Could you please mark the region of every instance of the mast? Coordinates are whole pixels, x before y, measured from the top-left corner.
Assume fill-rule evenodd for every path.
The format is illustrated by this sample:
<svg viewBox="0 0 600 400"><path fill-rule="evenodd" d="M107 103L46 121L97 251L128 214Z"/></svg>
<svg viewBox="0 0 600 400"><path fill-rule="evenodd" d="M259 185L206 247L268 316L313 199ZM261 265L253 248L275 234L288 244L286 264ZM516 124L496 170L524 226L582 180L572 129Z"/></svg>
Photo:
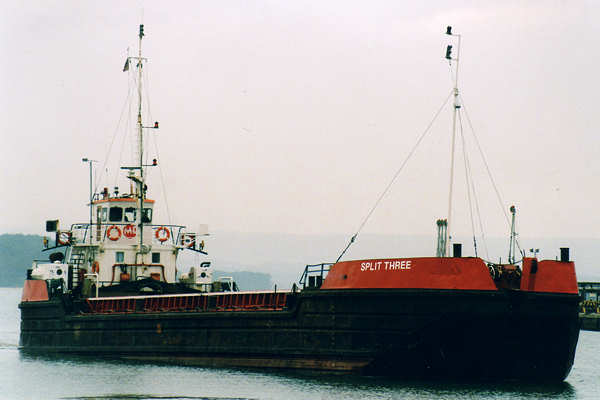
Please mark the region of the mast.
<svg viewBox="0 0 600 400"><path fill-rule="evenodd" d="M155 121L153 126L144 126L142 115L142 90L143 62L148 60L142 57L142 40L144 36L144 25L140 23L139 28L138 56L127 57L123 71L129 71L130 60L137 60L138 98L137 132L138 136L137 145L137 150L138 160L135 166L126 166L121 168L129 171L128 178L135 182L136 186L136 195L138 200L137 213L137 228L139 228L139 234L137 235L139 239L136 255L136 264L145 264L144 256L149 250L148 246L144 246L144 215L144 203L146 195L146 189L144 167L149 166L157 166L157 160L153 159L152 165L144 165L144 156L143 129L159 129L159 123ZM139 176L134 172L139 169ZM134 280L136 274L134 272Z"/></svg>
<svg viewBox="0 0 600 400"><path fill-rule="evenodd" d="M145 192L145 182L143 166L143 136L142 113L142 68L143 64L142 53L142 39L144 35L144 25L140 23L139 30L138 63L138 120L137 118L138 132L139 170L140 171L139 190L138 194L139 198L139 209L138 214L139 222L138 226L140 231L139 236L139 252L142 265L144 262L143 231L143 212Z"/></svg>
<svg viewBox="0 0 600 400"><path fill-rule="evenodd" d="M452 60L456 61L456 67L455 71L453 95L454 95L453 118L452 131L451 154L450 175L447 224L445 232L446 256L451 256L450 248L452 239L451 232L452 202L454 171L455 140L456 134L456 120L459 107L460 108L458 84L459 60L460 53L461 35L453 34L451 26L447 26L446 34L450 36L454 36L458 37L458 49L456 58L452 58L451 51L452 53L452 45L448 45L446 51L446 58L451 63Z"/></svg>

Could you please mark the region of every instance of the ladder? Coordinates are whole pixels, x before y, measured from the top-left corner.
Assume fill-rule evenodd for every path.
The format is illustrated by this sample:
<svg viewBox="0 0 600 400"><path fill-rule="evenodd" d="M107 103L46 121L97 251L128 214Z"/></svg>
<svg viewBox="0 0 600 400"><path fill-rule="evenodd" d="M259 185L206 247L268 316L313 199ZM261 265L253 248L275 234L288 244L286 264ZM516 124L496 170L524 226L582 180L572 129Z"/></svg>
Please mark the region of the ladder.
<svg viewBox="0 0 600 400"><path fill-rule="evenodd" d="M73 247L71 253L68 263L72 268L71 283L71 289L75 288L80 284L79 279L79 273L81 264L85 263L85 258L86 252L84 248Z"/></svg>

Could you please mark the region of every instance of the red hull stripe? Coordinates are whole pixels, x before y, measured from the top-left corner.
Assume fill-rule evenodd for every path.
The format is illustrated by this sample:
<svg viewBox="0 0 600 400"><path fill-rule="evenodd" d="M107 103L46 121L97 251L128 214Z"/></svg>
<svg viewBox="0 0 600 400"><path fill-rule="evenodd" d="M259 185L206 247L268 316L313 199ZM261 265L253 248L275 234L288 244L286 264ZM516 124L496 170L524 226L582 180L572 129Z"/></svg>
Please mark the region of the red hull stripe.
<svg viewBox="0 0 600 400"><path fill-rule="evenodd" d="M173 363L195 366L226 367L276 368L293 369L303 369L325 371L352 372L359 372L367 366L372 360L371 358L359 359L332 359L310 358L289 358L280 356L268 358L263 358L247 356L248 357L188 356L182 356L170 355L166 356L158 355L127 355L120 358L131 360L154 361Z"/></svg>

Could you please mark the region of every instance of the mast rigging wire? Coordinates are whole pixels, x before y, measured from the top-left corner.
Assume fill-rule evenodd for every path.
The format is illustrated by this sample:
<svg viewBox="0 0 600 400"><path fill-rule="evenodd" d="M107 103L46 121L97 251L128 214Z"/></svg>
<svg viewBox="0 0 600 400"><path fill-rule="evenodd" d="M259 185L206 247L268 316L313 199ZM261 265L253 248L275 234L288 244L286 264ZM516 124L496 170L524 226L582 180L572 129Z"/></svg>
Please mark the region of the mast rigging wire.
<svg viewBox="0 0 600 400"><path fill-rule="evenodd" d="M132 119L131 121L133 103L132 98L136 84L136 75L131 68L129 74L131 78L129 81L128 108L126 128L124 132L122 141L121 145L121 149L119 153L119 157L117 165L121 165L123 158L123 154L125 147L126 149L125 143L129 135L128 135L132 125ZM117 186L119 175L118 170L115 175L114 182L113 186ZM134 159L133 147L134 146L130 145L132 159ZM132 131L135 132L135 129Z"/></svg>
<svg viewBox="0 0 600 400"><path fill-rule="evenodd" d="M485 237L485 232L483 226L483 221L481 217L480 209L477 195L476 194L475 187L473 181L471 183L472 185L473 195L475 203L477 215L478 223L479 221L479 227L481 234L481 238L484 245L486 256L489 260L489 251L486 238Z"/></svg>
<svg viewBox="0 0 600 400"><path fill-rule="evenodd" d="M463 158L465 170L465 176L468 199L470 219L473 237L473 243L474 247L475 257L477 257L477 245L475 229L473 214L473 209L471 197L471 192L470 185L473 181L470 170L469 166L469 162L466 150L463 128L462 117L462 113L458 112L458 117L460 132L461 142L462 146Z"/></svg>
<svg viewBox="0 0 600 400"><path fill-rule="evenodd" d="M470 193L472 192L479 227L482 241L484 246L486 256L489 260L489 251L483 226L477 193L475 187L475 181L472 175L472 167L466 151L466 143L464 135L464 129L461 112L459 114L459 121L461 132L461 137L463 149L463 155L465 162L465 167L468 178L467 181L467 188L469 196L469 207L471 215L471 221L475 251L475 255L477 258L477 249L476 234L473 222L472 206L471 202ZM470 179L470 185L469 182L469 177Z"/></svg>
<svg viewBox="0 0 600 400"><path fill-rule="evenodd" d="M123 119L125 112L130 101L130 97L131 91L128 87L128 92L122 107L118 122L116 126L110 143L105 155L100 175L96 177L96 182L93 193L97 193L98 189L100 185L100 181L104 178L103 174L106 170L106 167L108 163L108 157L111 152Z"/></svg>
<svg viewBox="0 0 600 400"><path fill-rule="evenodd" d="M484 153L481 147L474 129L466 107L462 94L461 97L462 105L465 111L465 115L473 136L476 144L484 163L487 172L498 199L499 203L501 209L504 214L507 224L510 228L511 224L510 220L506 211L505 203L503 201L491 172ZM517 238L514 238L520 254L522 254L522 250Z"/></svg>
<svg viewBox="0 0 600 400"><path fill-rule="evenodd" d="M448 102L450 98L454 93L454 89L452 89L432 119L418 139L399 168L394 175L389 183L378 198L362 222L359 227L337 259L336 263L340 261L340 260L349 248L355 241L358 235L365 225L383 198L389 191L389 190L399 175L422 141L441 112Z"/></svg>
<svg viewBox="0 0 600 400"><path fill-rule="evenodd" d="M163 171L161 166L156 135L151 135L153 141L160 177L162 192L167 214L168 223L172 224L171 216L169 206L165 181ZM147 68L145 68L143 76L144 81L144 85L146 88L146 100L148 112L151 121L153 120L152 115L150 103L149 86L149 81L148 77ZM149 153L147 152L147 158Z"/></svg>
<svg viewBox="0 0 600 400"><path fill-rule="evenodd" d="M474 181L471 171L472 171L471 164L467 158L467 167L469 170L469 174L471 177L471 190L472 190L475 207L477 214L477 218L481 235L481 238L484 245L486 256L489 260L489 252L485 236L485 232L483 226L483 220L481 216L480 208ZM462 128L462 119L461 121L461 130Z"/></svg>

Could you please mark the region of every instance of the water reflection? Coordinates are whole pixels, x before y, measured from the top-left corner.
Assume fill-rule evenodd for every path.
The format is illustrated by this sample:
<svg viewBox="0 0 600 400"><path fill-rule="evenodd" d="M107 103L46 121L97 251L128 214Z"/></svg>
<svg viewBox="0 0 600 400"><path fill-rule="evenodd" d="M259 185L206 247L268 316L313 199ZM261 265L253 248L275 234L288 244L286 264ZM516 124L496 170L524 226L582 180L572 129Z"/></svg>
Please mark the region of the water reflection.
<svg viewBox="0 0 600 400"><path fill-rule="evenodd" d="M98 396L74 397L64 397L61 399L68 400L154 400L158 399L165 400L253 400L255 399L243 398L217 397L195 397L183 396L185 397L177 396L157 396L149 395L127 394L112 394L114 395Z"/></svg>
<svg viewBox="0 0 600 400"><path fill-rule="evenodd" d="M573 399L577 398L575 388L567 382L553 383L494 382L418 381L411 380L401 381L379 377L367 377L344 375L334 376L330 375L300 374L295 372L275 373L279 376L298 381L300 385L326 387L332 390L341 389L354 391L379 392L384 398L386 393L401 393L408 398L420 398L453 399L461 397L466 398L505 399L518 398Z"/></svg>
<svg viewBox="0 0 600 400"><path fill-rule="evenodd" d="M143 361L136 361L73 355L31 354L21 351L19 356L24 363L46 364L45 368L69 369L73 368L79 371L90 368L109 379L117 376L123 379L146 379L143 377L160 377L165 380L176 379L182 382L180 389L196 396L167 396L131 394L111 394L87 397L64 397L68 399L196 399L200 398L214 400L255 398L256 399L319 398L392 399L396 398L413 399L431 398L440 399L472 398L501 399L543 398L548 399L573 399L577 397L575 388L567 382L557 383L423 381L400 381L390 378L349 375L337 375L299 371L274 371L222 368L204 368ZM218 397L219 393L209 393L205 391L206 396L197 397L197 390L205 390L206 386L190 384L191 381L198 382L212 382L212 387L219 386L229 390L235 383L238 393L250 397L239 397L231 396L231 391L224 390L221 394L228 397Z"/></svg>

